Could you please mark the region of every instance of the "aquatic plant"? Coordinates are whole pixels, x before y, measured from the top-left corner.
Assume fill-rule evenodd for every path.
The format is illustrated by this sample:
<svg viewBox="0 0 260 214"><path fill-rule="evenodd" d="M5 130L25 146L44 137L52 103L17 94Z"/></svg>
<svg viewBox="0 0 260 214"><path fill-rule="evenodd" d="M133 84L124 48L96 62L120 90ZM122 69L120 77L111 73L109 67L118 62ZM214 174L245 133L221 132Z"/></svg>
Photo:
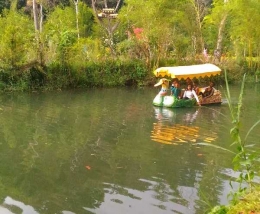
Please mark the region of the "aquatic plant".
<svg viewBox="0 0 260 214"><path fill-rule="evenodd" d="M254 191L253 184L254 184L253 180L257 173L255 169L255 162L259 159L259 154L256 152L249 151L248 148L254 145L248 145L247 141L248 137L252 131L260 122L260 120L253 124L246 134L243 139L240 132L240 125L241 112L243 101L243 95L245 84L246 74L244 74L238 101L237 106L233 105L231 101L231 96L228 83L227 72L225 71L226 92L226 96L231 116L233 126L230 130L230 134L233 141L231 146L236 146L237 150L235 152L231 150L220 146L204 143L197 143L200 145L205 145L210 146L230 152L236 155L235 156L232 161L234 170L239 172L239 176L234 180L239 184L238 189L234 189L230 179L230 184L233 190L227 195L231 200L229 205L235 205L239 203L244 198L246 194L252 194L252 191ZM229 213L230 206L216 206L209 212L212 214L220 214Z"/></svg>
<svg viewBox="0 0 260 214"><path fill-rule="evenodd" d="M235 180L240 184L238 190L230 193L229 196L231 196L234 203L236 203L241 195L246 191L250 192L252 191L253 179L256 173L254 170L254 164L257 158L257 153L252 153L247 150L248 146L253 146L251 145L247 145L247 139L252 130L260 123L260 119L254 124L251 127L244 138L243 140L240 133L240 124L241 110L243 102L242 102L245 83L246 73L243 77L238 103L236 108L232 105L231 101L231 97L228 83L227 82L227 76L225 71L226 88L227 92L226 95L231 115L233 127L231 128L230 132L233 142L230 146L237 145L237 153L233 159L234 171L240 171L239 177ZM232 182L230 182L231 188L232 186Z"/></svg>

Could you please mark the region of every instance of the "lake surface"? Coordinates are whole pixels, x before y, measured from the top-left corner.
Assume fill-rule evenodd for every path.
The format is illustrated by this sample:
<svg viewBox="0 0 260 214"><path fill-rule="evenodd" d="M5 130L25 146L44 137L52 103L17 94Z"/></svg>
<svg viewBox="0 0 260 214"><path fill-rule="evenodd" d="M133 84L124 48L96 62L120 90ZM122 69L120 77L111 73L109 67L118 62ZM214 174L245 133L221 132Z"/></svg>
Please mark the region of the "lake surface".
<svg viewBox="0 0 260 214"><path fill-rule="evenodd" d="M205 213L215 205L228 203L227 195L230 191L229 181L236 177L238 173L233 171L232 161L233 155L225 151L208 146L202 146L197 143L208 143L236 151L236 147L230 147L231 141L229 131L232 127L230 114L224 93L225 89L221 89L224 100L222 106L200 107L177 109L157 108L152 105L152 101L159 90L152 88L133 89L129 88L122 89L97 89L36 93L13 93L0 95L0 115L1 119L0 132L0 213L7 214L19 213L28 214L56 213L63 214L82 214L86 213L109 214L136 213L163 214L169 213L198 214ZM246 86L242 111L241 128L242 137L246 135L251 126L260 119L260 85L253 85ZM247 144L255 144L249 151L259 151L260 145L259 138L260 126L256 126L248 137ZM240 86L231 86L232 102L237 104Z"/></svg>

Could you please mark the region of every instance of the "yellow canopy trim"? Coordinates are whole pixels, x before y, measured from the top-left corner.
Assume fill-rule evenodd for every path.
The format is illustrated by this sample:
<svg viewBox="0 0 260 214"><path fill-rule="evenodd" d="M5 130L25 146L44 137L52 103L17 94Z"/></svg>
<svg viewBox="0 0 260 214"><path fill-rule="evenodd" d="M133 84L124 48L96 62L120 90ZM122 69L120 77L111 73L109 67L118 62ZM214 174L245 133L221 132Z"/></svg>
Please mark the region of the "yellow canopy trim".
<svg viewBox="0 0 260 214"><path fill-rule="evenodd" d="M197 78L202 77L202 78L207 76L210 77L211 75L216 76L214 75L218 75L221 73L221 69L217 66L216 65L207 63L207 64L194 65L184 66L166 67L162 67L158 68L154 71L154 75L157 77L161 76L162 77L168 77L181 79L191 78Z"/></svg>

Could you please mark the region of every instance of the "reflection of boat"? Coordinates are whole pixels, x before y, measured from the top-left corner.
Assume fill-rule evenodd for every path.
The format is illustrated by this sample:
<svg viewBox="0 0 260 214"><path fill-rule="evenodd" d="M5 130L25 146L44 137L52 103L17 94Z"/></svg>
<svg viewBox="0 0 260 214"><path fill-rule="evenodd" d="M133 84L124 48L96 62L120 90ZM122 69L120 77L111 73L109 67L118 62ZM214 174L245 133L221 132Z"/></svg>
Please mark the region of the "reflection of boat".
<svg viewBox="0 0 260 214"><path fill-rule="evenodd" d="M155 117L158 121L153 125L153 129L151 132L151 139L154 141L165 144L171 144L176 145L180 143L196 143L199 139L205 142L213 142L216 138L216 134L212 132L210 137L204 134L200 134L200 127L194 124L196 119L199 114L200 109L188 108L174 109L170 108L166 108L154 107L155 113Z"/></svg>
<svg viewBox="0 0 260 214"><path fill-rule="evenodd" d="M193 78L207 77L219 75L221 71L221 69L215 65L211 64L203 64L199 65L182 66L168 67L163 67L157 68L154 72L155 77L166 77L182 79ZM196 100L194 99L188 100L178 99L173 96L168 96L160 93L154 98L153 103L155 106L174 107L191 107L196 105ZM222 100L220 91L214 88L214 94L210 97L206 98L202 98L202 96L198 96L201 105L216 104L221 104ZM167 85L160 81L160 82L155 85L156 86L162 85L162 89L166 89ZM199 92L203 92L204 88L200 88Z"/></svg>
<svg viewBox="0 0 260 214"><path fill-rule="evenodd" d="M198 138L199 127L193 127L185 126L178 124L171 126L164 125L160 123L156 123L155 125L154 123L154 128L152 132L151 139L157 142L165 144L175 144L180 143L193 142L195 143L197 138Z"/></svg>

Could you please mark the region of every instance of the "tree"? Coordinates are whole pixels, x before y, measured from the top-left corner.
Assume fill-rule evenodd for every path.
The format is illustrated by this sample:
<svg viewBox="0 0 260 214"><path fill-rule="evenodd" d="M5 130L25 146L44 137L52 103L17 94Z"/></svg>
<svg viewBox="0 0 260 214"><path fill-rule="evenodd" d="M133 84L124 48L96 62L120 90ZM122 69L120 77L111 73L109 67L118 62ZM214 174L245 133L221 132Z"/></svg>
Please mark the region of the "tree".
<svg viewBox="0 0 260 214"><path fill-rule="evenodd" d="M211 47L215 49L214 53L216 62L220 62L221 57L223 53L228 52L232 56L236 56L237 60L243 58L250 68L257 70L259 63L253 63L254 62L253 57L255 56L259 56L259 45L258 39L260 35L259 30L254 26L257 26L260 20L259 12L260 6L259 1L249 0L250 1L240 0L236 1L232 0L214 0L213 7L211 13L205 18L204 23L204 35L207 36L208 40L211 41ZM247 60L246 57L250 57ZM255 64L255 68L252 67Z"/></svg>
<svg viewBox="0 0 260 214"><path fill-rule="evenodd" d="M44 32L45 38L47 38L46 42L49 48L49 52L48 53L50 58L54 57L58 52L58 57L63 63L67 61L70 54L70 50L76 41L78 37L88 37L92 35L93 27L93 15L90 9L84 3L80 2L78 4L78 19L76 13L73 6L69 7L56 7L54 11L51 13L49 15L44 26ZM74 23L78 22L78 26Z"/></svg>
<svg viewBox="0 0 260 214"><path fill-rule="evenodd" d="M0 50L1 48L0 57L2 66L7 69L15 69L19 70L19 67L25 64L28 58L34 58L32 57L33 46L31 42L33 34L33 26L29 19L25 16L16 11L16 9L10 10L12 11L5 10L4 14L0 19Z"/></svg>
<svg viewBox="0 0 260 214"><path fill-rule="evenodd" d="M216 46L216 50L214 58L215 56L219 61L221 60L222 48L223 35L226 22L226 20L228 15L229 9L227 8L228 0L224 0L222 7L223 8L222 11L221 19L219 24L218 31L218 36Z"/></svg>
<svg viewBox="0 0 260 214"><path fill-rule="evenodd" d="M226 27L230 12L232 8L232 3L227 0L215 0L213 3L213 7L210 14L205 17L204 22L204 35L206 35L208 39L211 43L211 48L215 51L213 52L214 56L214 62L220 62L221 60L221 56L223 52L223 43L228 39ZM231 30L230 28L229 31Z"/></svg>
<svg viewBox="0 0 260 214"><path fill-rule="evenodd" d="M9 0L0 0L0 12L2 13L3 10L8 8L9 10L11 3L11 1Z"/></svg>
<svg viewBox="0 0 260 214"><path fill-rule="evenodd" d="M111 51L111 52L115 57L116 53L114 49L114 40L113 42L114 33L118 27L119 23L120 22L116 19L120 4L122 0L117 0L115 7L109 8L108 5L108 1L106 0L104 0L104 5L101 13L99 13L100 9L97 8L97 0L92 0L92 7L97 21L103 29L104 30L106 35L105 42L109 47Z"/></svg>
<svg viewBox="0 0 260 214"><path fill-rule="evenodd" d="M78 0L74 0L75 9L76 17L76 26L77 30L78 40L80 38L79 31L79 17L78 19L79 13L78 5L79 1Z"/></svg>
<svg viewBox="0 0 260 214"><path fill-rule="evenodd" d="M232 39L236 56L241 56L245 58L248 57L248 64L249 68L252 68L254 62L253 57L259 57L260 53L260 49L259 42L260 32L258 28L256 27L260 21L260 17L259 13L260 5L258 1L250 0L247 1L243 0L239 0L234 5L230 14L232 15L231 28L230 35ZM259 59L258 63L257 67L259 67Z"/></svg>
<svg viewBox="0 0 260 214"><path fill-rule="evenodd" d="M195 31L194 39L195 37L194 48L194 52L197 53L202 53L202 52L205 47L204 41L202 33L202 28L203 20L205 16L207 13L207 8L205 3L201 0L190 0L189 4L195 16L194 16L195 18L194 23L196 27L193 29L195 29L194 33Z"/></svg>
<svg viewBox="0 0 260 214"><path fill-rule="evenodd" d="M49 49L50 52L48 53L49 57L55 56L57 52L58 54L58 60L61 60L62 63L66 62L66 59L69 53L69 49L68 48L76 41L77 35L77 31L75 26L76 20L75 12L73 8L71 7L65 7L64 9L60 7L58 7L50 14L49 15L45 25L44 33L46 36Z"/></svg>
<svg viewBox="0 0 260 214"><path fill-rule="evenodd" d="M148 68L156 66L161 58L166 56L170 46L172 45L174 29L171 27L172 21L171 17L175 10L170 10L172 6L169 8L165 8L166 1L158 0L152 1L148 1L128 0L125 5L120 11L119 18L125 27L128 34L128 42L133 44L128 46L132 57L139 58L144 58L146 62ZM145 9L145 13L143 12Z"/></svg>

